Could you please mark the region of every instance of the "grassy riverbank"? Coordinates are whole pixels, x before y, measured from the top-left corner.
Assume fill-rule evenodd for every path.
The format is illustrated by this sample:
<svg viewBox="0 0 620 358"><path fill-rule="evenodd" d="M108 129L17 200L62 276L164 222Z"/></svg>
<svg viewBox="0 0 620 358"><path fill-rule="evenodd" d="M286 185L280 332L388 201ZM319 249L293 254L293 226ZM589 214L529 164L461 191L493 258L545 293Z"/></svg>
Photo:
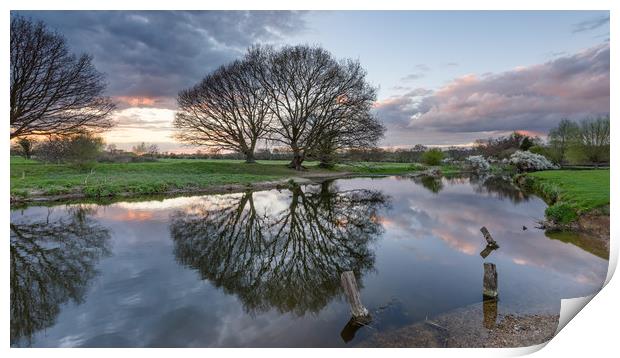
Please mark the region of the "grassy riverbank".
<svg viewBox="0 0 620 358"><path fill-rule="evenodd" d="M546 212L547 217L561 224L568 224L574 221L581 215L597 210L605 214L608 209L610 198L610 174L608 168L598 170L558 170L538 172L527 174L527 185L544 197L550 205Z"/></svg>
<svg viewBox="0 0 620 358"><path fill-rule="evenodd" d="M68 164L46 164L32 160L27 160L17 157L11 157L11 196L19 198L25 198L68 195L87 197L105 197L119 195L129 196L133 195L167 193L176 191L189 192L216 188L225 189L231 186L245 186L250 187L255 184L283 181L296 177L326 177L350 174L363 175L375 175L404 174L424 170L423 165L404 163L376 163L364 162L338 165L332 169L323 169L318 167L316 162L304 163L308 170L299 172L286 167L287 161L260 161L254 164L247 164L241 161L231 160L199 160L165 159L154 162L134 163L96 163L86 168Z"/></svg>

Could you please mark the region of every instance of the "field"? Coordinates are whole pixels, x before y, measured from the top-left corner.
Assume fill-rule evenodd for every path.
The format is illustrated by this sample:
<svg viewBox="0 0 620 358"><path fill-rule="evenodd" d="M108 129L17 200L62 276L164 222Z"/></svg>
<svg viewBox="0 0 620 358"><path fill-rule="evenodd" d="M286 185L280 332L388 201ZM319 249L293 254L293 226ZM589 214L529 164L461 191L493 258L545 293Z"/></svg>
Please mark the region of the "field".
<svg viewBox="0 0 620 358"><path fill-rule="evenodd" d="M400 174L425 169L421 165L405 163L375 163L367 162L351 164L341 164L330 170L317 167L318 162L305 162L306 171L298 172L286 167L287 161L260 161L254 165L235 160L221 160L163 159L155 162L133 163L97 163L84 167L68 164L45 164L32 160L28 160L18 157L11 157L11 195L17 197L44 196L78 194L88 197L100 197L113 196L121 193L128 194L155 194L179 190L192 191L227 185L248 185L295 177L322 176L330 176L349 173L360 174Z"/></svg>
<svg viewBox="0 0 620 358"><path fill-rule="evenodd" d="M602 170L558 170L538 172L528 174L528 177L533 179L532 187L544 197L551 205L547 210L547 215L561 223L567 223L575 219L579 215L590 211L594 209L605 208L609 205L610 199L610 173L608 169Z"/></svg>

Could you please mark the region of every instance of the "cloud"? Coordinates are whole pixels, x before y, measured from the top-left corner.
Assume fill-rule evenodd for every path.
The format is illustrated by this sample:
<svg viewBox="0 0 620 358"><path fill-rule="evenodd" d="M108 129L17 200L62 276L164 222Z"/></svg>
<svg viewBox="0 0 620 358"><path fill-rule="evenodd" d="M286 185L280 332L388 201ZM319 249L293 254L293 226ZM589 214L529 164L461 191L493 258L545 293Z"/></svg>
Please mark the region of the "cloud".
<svg viewBox="0 0 620 358"><path fill-rule="evenodd" d="M573 33L584 32L594 30L605 25L609 24L610 18L609 14L607 15L601 16L591 19L577 23L573 25Z"/></svg>
<svg viewBox="0 0 620 358"><path fill-rule="evenodd" d="M557 51L555 52L550 52L550 56L552 57L556 57L563 56L567 55L567 52L565 51Z"/></svg>
<svg viewBox="0 0 620 358"><path fill-rule="evenodd" d="M428 65L424 64L418 64L415 66L419 71L426 72L430 71L430 67Z"/></svg>
<svg viewBox="0 0 620 358"><path fill-rule="evenodd" d="M412 88L408 86L404 86L399 85L391 87L391 89L397 91L409 90Z"/></svg>
<svg viewBox="0 0 620 358"><path fill-rule="evenodd" d="M412 73L401 78L402 81L410 81L422 78L426 75L423 73Z"/></svg>
<svg viewBox="0 0 620 358"><path fill-rule="evenodd" d="M424 64L418 64L414 66L416 68L417 72L409 74L401 78L401 81L411 81L419 79L425 77L426 73L430 71L430 67L428 65Z"/></svg>
<svg viewBox="0 0 620 358"><path fill-rule="evenodd" d="M242 54L249 45L259 42L279 42L284 34L288 35L305 30L304 13L285 11L18 11L21 15L43 21L66 37L73 52L80 53L85 52L94 56L93 60L98 70L107 74L108 94L117 99L122 106L138 105L173 109L178 91L194 84L204 77L208 72ZM136 98L151 99L146 101L136 102Z"/></svg>
<svg viewBox="0 0 620 358"><path fill-rule="evenodd" d="M114 115L114 119L117 123L113 130L124 132L131 129L135 129L159 131L170 131L173 129L172 122L176 111L170 109L156 108L148 108L132 107L117 111Z"/></svg>
<svg viewBox="0 0 620 358"><path fill-rule="evenodd" d="M605 43L569 56L560 57L546 63L518 68L497 74L488 74L479 76L472 74L455 79L443 87L424 97L419 98L420 93L409 93L402 96L392 97L376 104L377 115L388 123L403 124L408 122L407 128L411 131L424 129L445 132L483 132L521 130L546 132L562 118L581 119L585 117L609 113L610 105L610 55L609 44Z"/></svg>
<svg viewBox="0 0 620 358"><path fill-rule="evenodd" d="M374 108L375 114L387 125L388 129L402 129L410 125L411 118L417 114L420 103L423 97L431 94L432 90L421 88L416 88L409 91L402 95L393 96L375 103Z"/></svg>
<svg viewBox="0 0 620 358"><path fill-rule="evenodd" d="M404 94L404 96L413 97L418 97L425 96L429 95L433 93L433 91L428 89L422 88L416 88Z"/></svg>

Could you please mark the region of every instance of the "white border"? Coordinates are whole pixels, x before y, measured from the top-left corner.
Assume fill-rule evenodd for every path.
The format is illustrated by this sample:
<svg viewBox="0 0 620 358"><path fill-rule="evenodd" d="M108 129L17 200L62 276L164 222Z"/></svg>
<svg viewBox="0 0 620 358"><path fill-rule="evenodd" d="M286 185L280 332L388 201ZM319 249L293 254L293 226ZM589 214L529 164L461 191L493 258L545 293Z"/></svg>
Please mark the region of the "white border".
<svg viewBox="0 0 620 358"><path fill-rule="evenodd" d="M377 355L408 356L419 354L438 356L510 356L527 354L547 346L539 352L538 356L570 355L597 355L608 356L616 350L618 306L620 302L620 287L616 280L609 283L600 294L596 295L588 305L547 345L518 349L418 349L414 351L407 349L367 349L345 350L323 349L319 351L312 349L293 350L285 349L254 349L250 350L212 349L207 351L199 349L168 350L116 349L112 351L105 349L85 350L57 349L9 349L9 342L5 346L6 353L17 356L43 355L48 356L81 356L85 353L95 356L122 355L132 355L167 356L174 352L185 356L224 355L252 355L260 357L287 356L313 356L317 354L350 354L375 358ZM617 16L620 0L568 0L560 1L538 0L470 0L466 1L452 0L437 0L414 3L410 1L384 0L379 1L363 0L352 1L316 0L312 1L234 0L203 2L180 0L162 2L126 0L109 0L105 2L49 1L22 0L1 2L4 12L1 18L5 41L2 65L3 78L8 79L9 61L8 50L9 28L9 10L86 9L116 9L121 10L144 9L245 9L378 10L384 9L449 10L611 10L611 64L615 63L616 53L616 39L620 35ZM3 256L2 297L2 336L9 341L9 250L6 242L2 247ZM1 179L4 192L2 216L7 231L9 212L9 190L10 186L8 153L9 137L2 137L4 152L0 159L5 170ZM618 139L618 126L612 123L611 183L620 183L616 170L619 150ZM618 223L612 220L610 268L607 278L608 283L616 267L618 250L617 243ZM611 113L614 118L618 101L617 86L620 81L618 73L612 64L611 75ZM616 212L616 200L618 189L617 184L611 186L611 213ZM8 110L8 85L2 86L2 97L4 108Z"/></svg>

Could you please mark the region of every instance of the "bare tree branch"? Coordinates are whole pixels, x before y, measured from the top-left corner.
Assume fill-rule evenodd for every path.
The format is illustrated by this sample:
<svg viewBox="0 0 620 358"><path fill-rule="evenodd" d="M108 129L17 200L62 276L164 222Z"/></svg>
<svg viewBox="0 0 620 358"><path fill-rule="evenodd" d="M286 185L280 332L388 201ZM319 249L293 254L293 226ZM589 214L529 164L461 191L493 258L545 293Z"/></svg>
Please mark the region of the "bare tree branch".
<svg viewBox="0 0 620 358"><path fill-rule="evenodd" d="M247 60L243 61L238 60L229 65L223 66L207 76L198 84L192 88L180 92L178 98L179 109L174 122L174 126L181 131L175 136L180 141L197 145L209 146L218 149L238 151L244 154L247 162L254 162L254 151L257 143L265 134L270 123L269 102L266 92L250 71L252 66Z"/></svg>
<svg viewBox="0 0 620 358"><path fill-rule="evenodd" d="M87 55L77 57L69 52L64 38L60 34L50 31L43 22L36 22L17 16L11 19L10 42L10 115L11 138L33 135L65 135L88 130L96 131L109 128L113 125L109 117L115 106L109 98L102 96L106 86L103 75L96 70L92 63L92 58Z"/></svg>
<svg viewBox="0 0 620 358"><path fill-rule="evenodd" d="M372 104L376 99L376 90L365 81L366 73L358 61L348 60L336 61L329 52L319 47L305 46L288 46L276 51L273 47L254 47L249 50L246 58L252 66L254 75L261 84L270 101L266 104L273 116L273 123L269 129L270 139L289 146L295 156L290 166L299 170L307 154L317 150L326 137L334 138L355 137L349 130L353 129L358 133L362 130L375 131L374 136L382 137L382 128L369 114ZM344 145L348 140L338 140L334 147ZM374 124L371 126L358 126L361 124Z"/></svg>

